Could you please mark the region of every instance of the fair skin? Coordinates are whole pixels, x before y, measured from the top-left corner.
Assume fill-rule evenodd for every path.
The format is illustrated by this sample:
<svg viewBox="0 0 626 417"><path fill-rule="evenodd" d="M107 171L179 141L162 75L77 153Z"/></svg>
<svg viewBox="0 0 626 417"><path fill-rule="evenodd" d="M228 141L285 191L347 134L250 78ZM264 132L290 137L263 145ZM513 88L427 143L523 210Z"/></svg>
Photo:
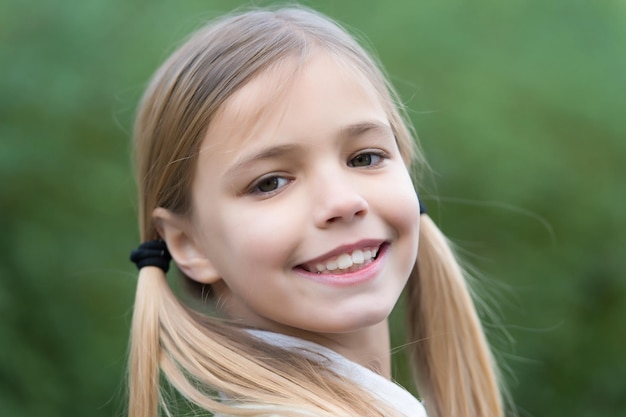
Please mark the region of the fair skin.
<svg viewBox="0 0 626 417"><path fill-rule="evenodd" d="M155 210L154 216L178 266L190 278L212 286L217 304L230 316L250 326L291 335L316 342L390 378L389 337L387 319L404 286L415 261L419 230L419 205L408 171L401 157L384 110L376 92L366 79L326 53L316 52L294 73L294 65L280 65L259 75L230 97L211 122L202 145L192 186L192 215L182 217L161 208Z"/></svg>

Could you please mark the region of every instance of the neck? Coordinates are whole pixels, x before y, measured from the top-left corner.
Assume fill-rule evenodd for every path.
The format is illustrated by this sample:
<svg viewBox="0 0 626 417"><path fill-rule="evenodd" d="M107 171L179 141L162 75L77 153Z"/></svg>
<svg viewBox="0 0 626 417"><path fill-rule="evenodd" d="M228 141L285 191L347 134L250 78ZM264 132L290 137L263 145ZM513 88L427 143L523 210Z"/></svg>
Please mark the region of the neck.
<svg viewBox="0 0 626 417"><path fill-rule="evenodd" d="M391 379L391 364L390 341L389 330L387 320L377 325L366 330L353 339L347 341L345 352L340 351L341 347L338 348L338 352L349 359L375 372L388 379ZM348 343L352 343L351 347Z"/></svg>
<svg viewBox="0 0 626 417"><path fill-rule="evenodd" d="M321 335L301 334L296 336L315 342L332 350L352 361L361 365L375 372L388 379L391 379L391 367L390 340L388 324L387 320L375 325L355 332L344 334L327 334Z"/></svg>

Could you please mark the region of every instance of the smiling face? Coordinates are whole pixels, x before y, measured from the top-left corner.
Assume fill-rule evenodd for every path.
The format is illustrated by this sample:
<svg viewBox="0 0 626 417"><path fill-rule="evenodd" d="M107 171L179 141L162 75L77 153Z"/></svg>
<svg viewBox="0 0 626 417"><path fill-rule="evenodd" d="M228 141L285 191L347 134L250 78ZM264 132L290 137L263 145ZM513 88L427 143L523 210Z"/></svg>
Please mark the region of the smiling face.
<svg viewBox="0 0 626 417"><path fill-rule="evenodd" d="M380 323L387 318L402 291L416 258L419 226L419 208L416 193L377 94L365 78L327 54L315 53L294 73L292 65L279 66L259 75L230 98L211 122L199 154L192 190L192 213L188 223L197 251L205 256L215 274L184 271L193 279L212 284L220 307L231 317L240 319L252 326L285 333L308 332L322 334L351 332Z"/></svg>

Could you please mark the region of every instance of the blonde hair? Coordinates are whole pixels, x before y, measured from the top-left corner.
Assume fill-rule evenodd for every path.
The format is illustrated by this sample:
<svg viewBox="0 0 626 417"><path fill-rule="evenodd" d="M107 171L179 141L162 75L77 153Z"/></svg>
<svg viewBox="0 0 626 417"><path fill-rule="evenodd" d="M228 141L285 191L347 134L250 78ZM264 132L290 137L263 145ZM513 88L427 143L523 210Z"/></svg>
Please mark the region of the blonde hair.
<svg viewBox="0 0 626 417"><path fill-rule="evenodd" d="M135 126L135 150L139 195L139 217L142 242L159 238L151 213L158 206L180 214L190 213L190 186L201 141L214 114L230 96L261 72L290 57L301 63L316 48L332 54L365 76L379 94L407 166L416 161L422 167L424 163L397 95L377 63L348 33L326 17L301 7L272 10L255 10L222 18L197 31L160 68L153 77L140 105ZM182 303L171 290L163 272L155 267L144 267L139 274L132 328L129 365L129 417L155 417L163 412L169 415L167 392L162 389L161 375L188 401L207 411L239 416L283 415L289 416L395 416L398 412L310 357L262 343L232 323L196 312ZM422 215L419 254L407 287L408 339L417 388L431 417L453 417L502 416L502 407L494 363L462 272L444 237L428 216Z"/></svg>

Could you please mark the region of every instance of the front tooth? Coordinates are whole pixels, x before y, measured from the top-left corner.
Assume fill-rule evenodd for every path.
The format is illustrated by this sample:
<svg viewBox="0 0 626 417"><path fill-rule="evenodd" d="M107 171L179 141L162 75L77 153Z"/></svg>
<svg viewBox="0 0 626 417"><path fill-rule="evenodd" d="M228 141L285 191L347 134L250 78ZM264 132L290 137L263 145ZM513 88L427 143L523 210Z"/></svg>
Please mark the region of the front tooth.
<svg viewBox="0 0 626 417"><path fill-rule="evenodd" d="M331 260L326 263L326 269L329 269L327 270L332 271L338 268L338 264L337 260Z"/></svg>
<svg viewBox="0 0 626 417"><path fill-rule="evenodd" d="M338 268L342 269L346 269L352 266L353 264L352 258L350 255L346 254L341 254L337 259L337 264Z"/></svg>
<svg viewBox="0 0 626 417"><path fill-rule="evenodd" d="M357 249L358 250L353 251L351 258L352 258L352 262L355 264L361 264L363 263L365 259L364 254L362 251Z"/></svg>

